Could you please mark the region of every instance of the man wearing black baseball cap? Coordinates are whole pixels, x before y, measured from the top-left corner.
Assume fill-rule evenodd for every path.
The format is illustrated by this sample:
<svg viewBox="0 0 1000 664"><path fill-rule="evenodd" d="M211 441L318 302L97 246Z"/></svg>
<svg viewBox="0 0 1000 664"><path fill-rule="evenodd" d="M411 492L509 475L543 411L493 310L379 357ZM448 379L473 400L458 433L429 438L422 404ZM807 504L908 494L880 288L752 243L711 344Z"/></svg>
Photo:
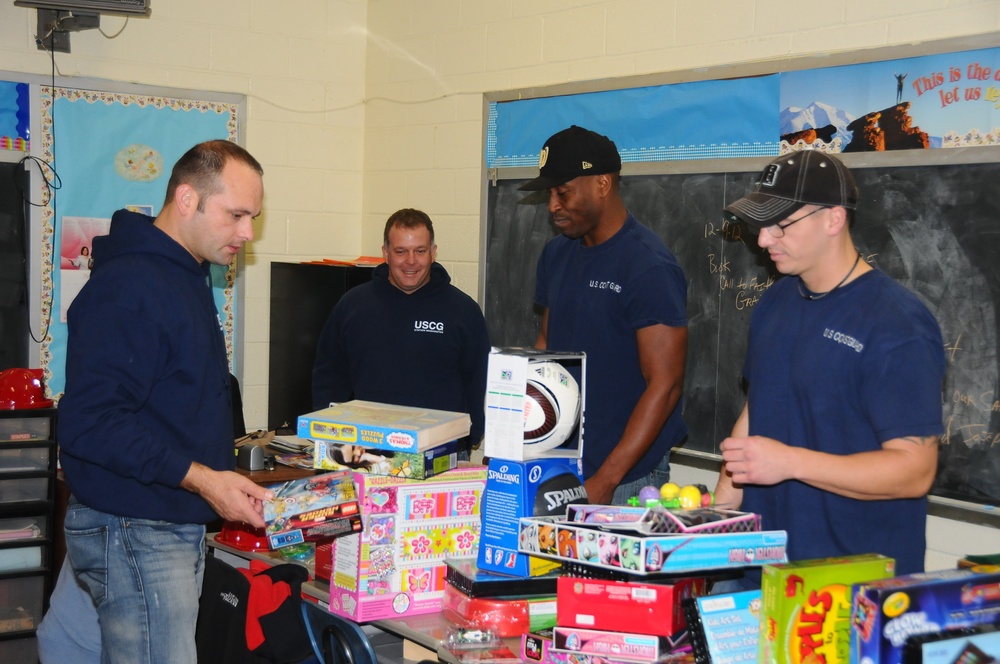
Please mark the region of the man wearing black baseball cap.
<svg viewBox="0 0 1000 664"><path fill-rule="evenodd" d="M548 190L548 206L553 224L562 233L547 243L537 265L535 302L544 309L536 348L563 351L584 351L587 356L587 408L584 435L584 479L590 503L624 503L647 484L659 486L669 480L669 450L684 438L687 430L680 413L687 344L686 280L680 266L663 241L628 212L619 192L621 159L614 143L607 137L574 125L548 138L540 154L540 175L520 188L527 190Z"/></svg>
<svg viewBox="0 0 1000 664"><path fill-rule="evenodd" d="M765 168L749 194L724 208L729 217L745 222L783 277L764 293L751 316L748 349L742 374L749 385L748 400L731 433L720 445L724 463L715 494L718 504L761 514L764 529L787 530L789 559L796 560L876 552L895 558L899 575L924 570L927 495L936 472L938 436L943 433L941 391L945 365L941 332L932 314L913 293L861 259L849 231L859 196L852 174L837 158L817 151L804 151L778 157Z"/></svg>

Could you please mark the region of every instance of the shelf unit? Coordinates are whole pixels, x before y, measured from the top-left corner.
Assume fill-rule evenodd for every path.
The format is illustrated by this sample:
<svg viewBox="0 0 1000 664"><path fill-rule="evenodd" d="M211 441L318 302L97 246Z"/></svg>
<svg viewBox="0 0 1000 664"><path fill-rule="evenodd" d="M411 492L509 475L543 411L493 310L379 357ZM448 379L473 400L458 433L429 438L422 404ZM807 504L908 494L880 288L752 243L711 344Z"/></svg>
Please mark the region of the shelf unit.
<svg viewBox="0 0 1000 664"><path fill-rule="evenodd" d="M37 643L34 633L47 608L53 581L53 557L55 519L56 431L57 414L55 408L32 410L0 411L0 661L12 664L37 662Z"/></svg>

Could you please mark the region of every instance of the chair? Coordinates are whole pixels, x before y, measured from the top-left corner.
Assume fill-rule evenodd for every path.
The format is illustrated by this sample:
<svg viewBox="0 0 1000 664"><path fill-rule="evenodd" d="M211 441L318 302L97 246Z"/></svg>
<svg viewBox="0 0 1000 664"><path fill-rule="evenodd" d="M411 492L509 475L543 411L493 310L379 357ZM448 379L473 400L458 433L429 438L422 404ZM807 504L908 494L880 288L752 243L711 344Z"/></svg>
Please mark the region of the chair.
<svg viewBox="0 0 1000 664"><path fill-rule="evenodd" d="M354 622L328 612L308 600L302 600L301 607L304 621L315 656L323 664L378 664L375 649L360 626Z"/></svg>

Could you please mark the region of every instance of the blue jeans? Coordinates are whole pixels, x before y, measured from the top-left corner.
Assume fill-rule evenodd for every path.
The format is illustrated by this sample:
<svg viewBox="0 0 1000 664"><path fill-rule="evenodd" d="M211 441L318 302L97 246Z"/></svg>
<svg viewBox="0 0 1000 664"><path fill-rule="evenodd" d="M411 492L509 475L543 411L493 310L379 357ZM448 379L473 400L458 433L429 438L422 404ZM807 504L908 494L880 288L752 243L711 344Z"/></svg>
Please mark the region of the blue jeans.
<svg viewBox="0 0 1000 664"><path fill-rule="evenodd" d="M50 599L49 607L36 632L40 661L44 664L58 664L71 662L75 664L99 664L101 655L101 643L97 612L87 591L79 585L69 561L65 559Z"/></svg>
<svg viewBox="0 0 1000 664"><path fill-rule="evenodd" d="M668 451L661 460L658 465L645 476L635 480L619 485L612 496L612 505L627 505L630 497L637 497L641 489L648 485L654 486L658 489L670 480L670 455Z"/></svg>
<svg viewBox="0 0 1000 664"><path fill-rule="evenodd" d="M97 609L101 629L102 663L133 662L170 664L196 661L195 632L204 567L204 526L121 517L96 511L71 500L65 522L67 553L79 581L87 589Z"/></svg>

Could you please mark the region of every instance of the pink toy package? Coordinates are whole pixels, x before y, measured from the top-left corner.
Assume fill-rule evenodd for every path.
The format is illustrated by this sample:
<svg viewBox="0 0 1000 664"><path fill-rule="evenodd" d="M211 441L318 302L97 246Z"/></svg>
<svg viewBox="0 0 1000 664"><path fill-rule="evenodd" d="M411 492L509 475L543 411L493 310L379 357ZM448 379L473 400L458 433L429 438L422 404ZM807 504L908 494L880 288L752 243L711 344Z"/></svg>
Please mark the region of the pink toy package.
<svg viewBox="0 0 1000 664"><path fill-rule="evenodd" d="M330 582L330 611L359 622L441 611L445 586L446 558L473 558L477 553L480 529L480 508L485 481L485 467L453 469L422 481L355 473L354 480L362 506L364 531L317 546L315 568L317 578Z"/></svg>

